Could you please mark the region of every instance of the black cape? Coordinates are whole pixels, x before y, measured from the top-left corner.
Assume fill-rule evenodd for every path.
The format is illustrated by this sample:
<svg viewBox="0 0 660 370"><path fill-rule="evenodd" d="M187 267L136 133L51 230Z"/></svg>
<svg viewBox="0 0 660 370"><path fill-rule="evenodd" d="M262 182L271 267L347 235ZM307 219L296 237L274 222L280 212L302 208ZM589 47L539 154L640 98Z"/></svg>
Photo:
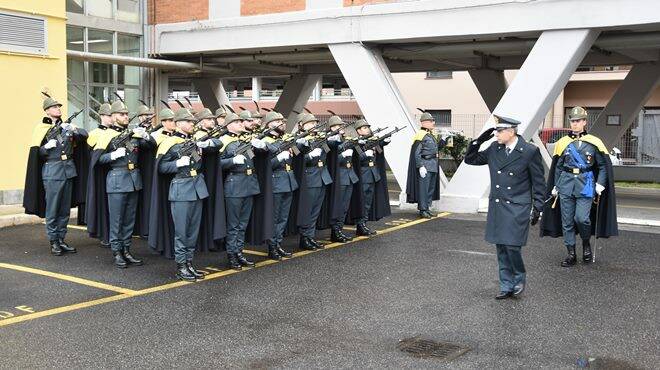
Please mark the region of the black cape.
<svg viewBox="0 0 660 370"><path fill-rule="evenodd" d="M157 155L154 165L154 170L152 178L149 220L148 245L156 252L169 259L174 259L174 226L172 217L170 203L168 199L169 189L170 184L174 176L173 174L163 174L158 171L159 165L163 155Z"/></svg>
<svg viewBox="0 0 660 370"><path fill-rule="evenodd" d="M109 166L98 163L100 156L105 153L105 149L96 149L92 151L89 170L87 194L86 209L86 216L87 230L90 237L96 238L102 241L109 241L109 218L106 187L106 178L109 171Z"/></svg>
<svg viewBox="0 0 660 370"><path fill-rule="evenodd" d="M339 174L340 170L338 154L339 155L338 147L331 147L326 157L326 165L333 181L326 189L324 199L316 225L316 229L321 230L330 228L332 219L341 214L342 210L340 198L341 194L339 182Z"/></svg>
<svg viewBox="0 0 660 370"><path fill-rule="evenodd" d="M415 153L417 147L421 142L420 140L416 140L411 147L409 157L409 161L406 187L407 203L419 203L419 187L418 170L416 166L416 162ZM432 200L440 200L440 176L437 176Z"/></svg>
<svg viewBox="0 0 660 370"><path fill-rule="evenodd" d="M597 238L605 238L618 235L618 230L613 169L608 153L602 153L606 162L607 180L607 184L600 196L599 205L592 204L590 217L592 226L591 235L596 235ZM560 237L563 236L560 202L558 199L553 209L552 206L554 199L545 203L540 225L540 236ZM555 155L552 162L549 173L545 198L549 199L555 183L555 179L554 174L559 156ZM594 178L598 179L598 169L594 166Z"/></svg>
<svg viewBox="0 0 660 370"><path fill-rule="evenodd" d="M201 173L204 174L205 182L209 196L203 200L203 206L202 215L197 245L197 251L216 251L221 249L219 246L221 240L225 238L226 234L226 220L224 196L223 185L223 174L220 168L219 154L217 148L213 148L216 150L204 150L202 154L202 162Z"/></svg>
<svg viewBox="0 0 660 370"><path fill-rule="evenodd" d="M26 214L33 214L44 219L46 206L45 199L45 191L42 176L42 169L45 162L41 156L39 150L42 145L44 145L46 132L49 126L45 123L41 123L35 130L29 151L24 189L23 205ZM84 208L86 190L85 188L88 168L85 166L88 162L89 154L86 145L84 141L85 135L81 135L74 145L72 158L76 167L77 175L73 180L71 203L71 207L80 207Z"/></svg>
<svg viewBox="0 0 660 370"><path fill-rule="evenodd" d="M374 197L371 208L366 218L370 221L377 221L383 218L391 215L391 210L387 180L387 174L386 170L387 166L386 160L383 152L375 152L375 164L379 173L381 180L375 183L374 192ZM351 202L351 208L348 217L354 222L363 212L363 203L362 196L360 196L360 210L354 210L353 207L354 201ZM355 186L353 196L355 197L357 192L362 193L361 186ZM360 185L362 181L362 175L361 171L357 171L361 182L355 185Z"/></svg>
<svg viewBox="0 0 660 370"><path fill-rule="evenodd" d="M140 173L142 178L143 187L140 193L134 230L134 234L143 238L148 237L149 227L149 216L152 190L152 180L154 173L154 169L156 150L157 147L155 146L147 148L146 147L140 148L138 155L138 161L140 169Z"/></svg>
<svg viewBox="0 0 660 370"><path fill-rule="evenodd" d="M288 221L286 229L286 236L298 234L299 220L301 220L309 214L311 205L307 197L303 196L307 190L307 186L304 180L305 161L304 156L306 151L302 149L300 154L293 157L292 164L293 169L298 185L298 189L293 192L292 197L292 201L289 213Z"/></svg>
<svg viewBox="0 0 660 370"><path fill-rule="evenodd" d="M246 243L253 245L260 245L273 236L273 200L272 169L271 160L269 151L255 151L255 156L253 160L260 189L260 193L254 196L252 211L246 232Z"/></svg>

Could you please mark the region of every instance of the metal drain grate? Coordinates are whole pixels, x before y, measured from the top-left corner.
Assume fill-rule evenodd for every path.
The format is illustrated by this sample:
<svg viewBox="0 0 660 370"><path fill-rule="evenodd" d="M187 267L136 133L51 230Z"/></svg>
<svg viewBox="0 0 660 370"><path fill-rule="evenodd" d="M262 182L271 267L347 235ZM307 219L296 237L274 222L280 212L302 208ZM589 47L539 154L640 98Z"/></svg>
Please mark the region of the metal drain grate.
<svg viewBox="0 0 660 370"><path fill-rule="evenodd" d="M460 356L469 351L468 347L454 343L435 341L418 337L409 338L400 340L397 346L398 349L415 357L426 358L432 357L448 361L450 361Z"/></svg>

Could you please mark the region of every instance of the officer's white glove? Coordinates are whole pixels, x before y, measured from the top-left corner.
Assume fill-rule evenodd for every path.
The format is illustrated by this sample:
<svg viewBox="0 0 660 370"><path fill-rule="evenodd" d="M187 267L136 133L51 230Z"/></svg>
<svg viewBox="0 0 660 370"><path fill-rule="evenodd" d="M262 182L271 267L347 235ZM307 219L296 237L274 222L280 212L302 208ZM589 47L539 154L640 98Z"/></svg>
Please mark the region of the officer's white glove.
<svg viewBox="0 0 660 370"><path fill-rule="evenodd" d="M369 149L370 150L367 150L363 153L368 157L373 157L374 155L373 150Z"/></svg>
<svg viewBox="0 0 660 370"><path fill-rule="evenodd" d="M308 140L305 138L300 138L296 140L296 143L300 145L308 146Z"/></svg>
<svg viewBox="0 0 660 370"><path fill-rule="evenodd" d="M353 149L347 149L340 154L345 158L352 157L353 153Z"/></svg>
<svg viewBox="0 0 660 370"><path fill-rule="evenodd" d="M601 194L605 188L604 186L598 183L596 183L595 188L597 194L600 195L602 195Z"/></svg>
<svg viewBox="0 0 660 370"><path fill-rule="evenodd" d="M266 147L266 143L262 140L260 139L254 138L251 140L251 144L254 148L261 149L262 149Z"/></svg>
<svg viewBox="0 0 660 370"><path fill-rule="evenodd" d="M291 155L290 154L288 151L283 151L277 155L277 160L281 162L286 160L290 158Z"/></svg>
<svg viewBox="0 0 660 370"><path fill-rule="evenodd" d="M143 139L148 139L148 134L146 133L146 129L143 127L137 127L133 129L133 131L134 135L142 138Z"/></svg>
<svg viewBox="0 0 660 370"><path fill-rule="evenodd" d="M320 157L322 152L322 149L320 148L314 148L309 154L309 155L311 158Z"/></svg>
<svg viewBox="0 0 660 370"><path fill-rule="evenodd" d="M121 147L115 150L116 151L111 152L111 160L113 160L113 161L119 158L126 156L126 149L125 147Z"/></svg>
<svg viewBox="0 0 660 370"><path fill-rule="evenodd" d="M391 137L388 137L382 140L386 143L390 143L391 141Z"/></svg>
<svg viewBox="0 0 660 370"><path fill-rule="evenodd" d="M427 174L427 169L423 166L419 168L419 173L422 178L425 178Z"/></svg>
<svg viewBox="0 0 660 370"><path fill-rule="evenodd" d="M232 162L237 165L241 165L245 163L246 158L244 155L240 154L233 157Z"/></svg>
<svg viewBox="0 0 660 370"><path fill-rule="evenodd" d="M551 192L552 196L557 196L558 194L558 190L556 186L552 188Z"/></svg>
<svg viewBox="0 0 660 370"><path fill-rule="evenodd" d="M358 142L358 144L362 145L366 144L366 140L363 139L359 139Z"/></svg>
<svg viewBox="0 0 660 370"><path fill-rule="evenodd" d="M182 167L189 166L190 164L190 157L188 156L183 156L175 162L177 167Z"/></svg>
<svg viewBox="0 0 660 370"><path fill-rule="evenodd" d="M337 134L330 136L328 139L328 141L338 142L341 141L341 136L338 134Z"/></svg>
<svg viewBox="0 0 660 370"><path fill-rule="evenodd" d="M57 144L57 140L53 139L50 139L45 145L44 143L44 148L46 149L50 149L56 147Z"/></svg>
<svg viewBox="0 0 660 370"><path fill-rule="evenodd" d="M202 141L197 141L196 143L197 147L202 149L207 148L214 145L210 139Z"/></svg>
<svg viewBox="0 0 660 370"><path fill-rule="evenodd" d="M65 131L73 131L75 128L75 126L70 123L62 123L60 127Z"/></svg>

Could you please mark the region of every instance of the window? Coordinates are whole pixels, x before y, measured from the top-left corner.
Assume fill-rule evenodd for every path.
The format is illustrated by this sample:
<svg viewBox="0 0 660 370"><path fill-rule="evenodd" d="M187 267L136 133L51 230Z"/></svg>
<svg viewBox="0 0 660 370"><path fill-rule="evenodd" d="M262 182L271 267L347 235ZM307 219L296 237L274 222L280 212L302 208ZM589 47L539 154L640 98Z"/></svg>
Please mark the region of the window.
<svg viewBox="0 0 660 370"><path fill-rule="evenodd" d="M117 19L123 21L138 23L140 22L140 2L137 0L117 0Z"/></svg>
<svg viewBox="0 0 660 370"><path fill-rule="evenodd" d="M140 37L118 34L117 37L117 54L123 56L140 57ZM118 84L133 85L139 85L140 81L140 67L130 66L118 65Z"/></svg>
<svg viewBox="0 0 660 370"><path fill-rule="evenodd" d="M448 127L452 126L451 125L451 110L426 110L426 112L430 113L434 118L437 126Z"/></svg>
<svg viewBox="0 0 660 370"><path fill-rule="evenodd" d="M67 50L84 51L84 29L79 27L67 26ZM67 76L70 81L80 82L84 83L84 62L67 58Z"/></svg>
<svg viewBox="0 0 660 370"><path fill-rule="evenodd" d="M109 54L113 54L113 33L108 31L104 31L89 29L88 31L87 44L87 52ZM114 83L113 72L113 66L110 64L91 62L89 64L90 82L101 83Z"/></svg>
<svg viewBox="0 0 660 370"><path fill-rule="evenodd" d="M47 54L47 49L46 20L42 18L38 17L27 16L11 13L0 12L0 50L37 54Z"/></svg>
<svg viewBox="0 0 660 370"><path fill-rule="evenodd" d="M426 72L426 79L449 79L453 78L453 72L451 71L432 71L430 72Z"/></svg>
<svg viewBox="0 0 660 370"><path fill-rule="evenodd" d="M66 0L66 11L69 12L80 14L84 14L83 1L84 0Z"/></svg>
<svg viewBox="0 0 660 370"><path fill-rule="evenodd" d="M112 0L86 0L85 4L88 15L106 18L113 18L113 4Z"/></svg>

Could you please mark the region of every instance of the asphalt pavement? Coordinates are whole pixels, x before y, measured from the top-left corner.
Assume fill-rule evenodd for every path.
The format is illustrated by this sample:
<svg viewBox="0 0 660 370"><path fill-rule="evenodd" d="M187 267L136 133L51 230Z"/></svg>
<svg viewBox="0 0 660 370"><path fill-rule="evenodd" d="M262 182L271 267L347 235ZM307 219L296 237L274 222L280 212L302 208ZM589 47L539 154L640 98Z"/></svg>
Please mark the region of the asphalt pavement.
<svg viewBox="0 0 660 370"><path fill-rule="evenodd" d="M399 213L375 226L382 234L313 253L297 253L296 258L276 263L266 262L262 248L252 248L259 267L236 273L226 272L223 253L205 253L197 257L198 265L209 273L207 280L186 285L173 280L174 262L151 254L143 241L136 240L134 253L146 259L145 266L119 270L111 266L110 251L98 247L82 230L70 229L68 240L80 250L76 255L50 257L43 235L43 225L19 226L0 230L0 368L183 368L202 367L233 368L417 368L505 369L530 368L569 369L589 363L593 369L656 369L660 363L660 322L658 318L660 298L660 246L658 233L622 231L620 237L597 241L597 263L566 269L558 265L565 255L559 239L539 239L534 230L523 252L528 272L528 288L521 299L493 300L498 290L495 250L483 240L484 224L480 218L458 219L451 215L420 223L413 214ZM468 352L450 361L412 356L397 349L400 340L415 337L467 346ZM296 242L287 239L289 249Z"/></svg>

